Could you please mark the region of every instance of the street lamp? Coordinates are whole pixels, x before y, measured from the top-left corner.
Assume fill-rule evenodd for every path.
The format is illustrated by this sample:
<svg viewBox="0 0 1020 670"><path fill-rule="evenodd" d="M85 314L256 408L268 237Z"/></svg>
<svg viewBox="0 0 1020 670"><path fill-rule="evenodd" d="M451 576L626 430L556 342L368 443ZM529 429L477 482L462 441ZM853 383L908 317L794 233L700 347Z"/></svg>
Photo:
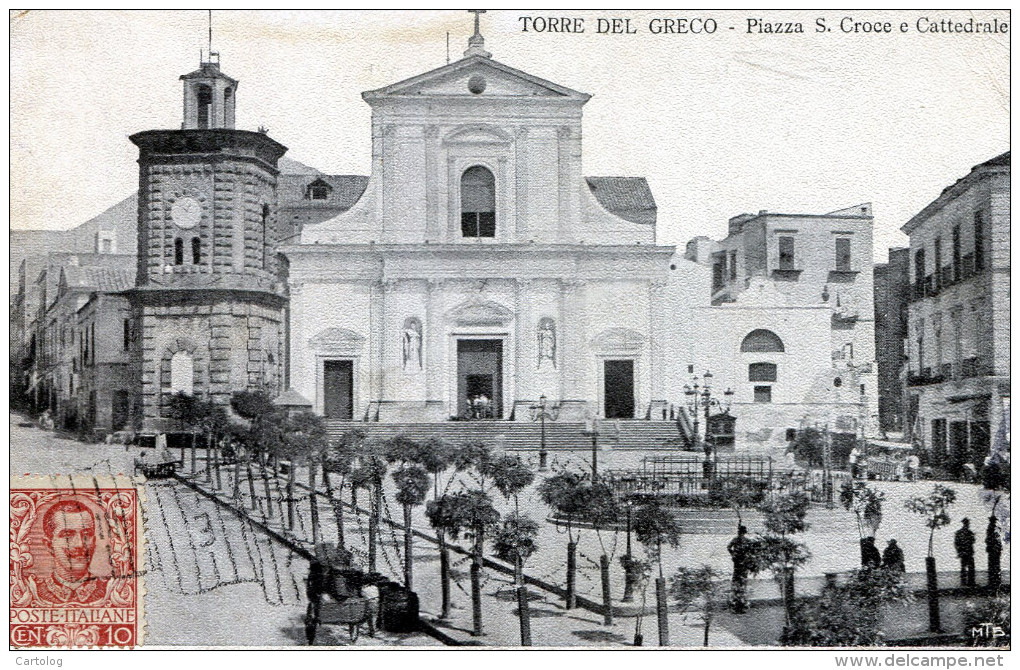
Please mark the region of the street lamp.
<svg viewBox="0 0 1020 670"><path fill-rule="evenodd" d="M592 437L592 484L596 483L598 478L597 452L598 450L599 421L598 416L593 416L585 421L585 430L582 431L582 434Z"/></svg>
<svg viewBox="0 0 1020 670"><path fill-rule="evenodd" d="M702 385L699 384L697 375L692 378L692 384L685 385L684 390L688 409L692 412L695 440L699 439L699 413L703 410L705 423L705 431L704 450L706 458L706 472L711 466L713 474L718 456L714 439L710 440L710 414L713 407L728 413L732 404L733 390L728 387L723 393L723 399L713 398L711 385L714 377L711 372L706 370L702 378ZM708 456L713 456L713 464L709 465Z"/></svg>
<svg viewBox="0 0 1020 670"><path fill-rule="evenodd" d="M540 421L540 450L539 454L540 458L539 469L543 471L547 469L547 458L546 441L545 420L556 421L560 411L560 407L558 404L548 405L547 398L543 393L540 397L538 402L530 406L531 418L532 421Z"/></svg>

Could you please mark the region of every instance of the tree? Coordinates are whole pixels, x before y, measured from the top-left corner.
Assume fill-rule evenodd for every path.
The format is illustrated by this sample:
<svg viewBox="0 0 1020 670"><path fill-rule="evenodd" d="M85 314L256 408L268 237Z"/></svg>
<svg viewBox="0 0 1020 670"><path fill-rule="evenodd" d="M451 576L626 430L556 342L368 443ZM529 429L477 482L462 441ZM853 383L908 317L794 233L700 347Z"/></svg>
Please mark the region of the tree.
<svg viewBox="0 0 1020 670"><path fill-rule="evenodd" d="M926 526L929 530L928 549L926 558L927 592L929 611L929 630L934 633L941 630L936 563L933 546L935 531L948 525L952 522L947 509L956 502L956 494L954 490L937 483L927 496L917 496L907 500L904 505L908 511L924 516Z"/></svg>
<svg viewBox="0 0 1020 670"><path fill-rule="evenodd" d="M432 477L433 485L433 501L440 501L441 491L445 494L453 480L452 475L447 481L445 486L441 486L441 476L454 462L455 449L448 443L435 435L417 444L420 451L417 456L418 461ZM440 526L432 525L436 532L440 558L441 590L441 618L449 618L451 609L449 548L447 547L445 530Z"/></svg>
<svg viewBox="0 0 1020 670"><path fill-rule="evenodd" d="M565 471L546 478L539 484L538 493L547 506L553 510L558 520L565 523L568 537L567 554L567 570L566 609L576 608L576 549L579 538L575 533L574 525L585 517L588 498L586 494L586 476L573 472Z"/></svg>
<svg viewBox="0 0 1020 670"><path fill-rule="evenodd" d="M538 550L536 540L539 528L537 523L529 517L520 515L516 512L507 516L492 540L494 552L501 559L514 564L520 626L521 646L531 646L529 598L527 587L524 578L524 565L527 559Z"/></svg>
<svg viewBox="0 0 1020 670"><path fill-rule="evenodd" d="M289 461L287 490L288 508L288 528L293 529L294 523L296 465L301 464L308 466L309 497L312 528L313 544L318 544L320 539L320 528L316 496L317 492L316 476L323 453L328 449L328 443L325 424L322 417L309 411L287 414L283 420L283 434L280 446L280 455Z"/></svg>
<svg viewBox="0 0 1020 670"><path fill-rule="evenodd" d="M515 511L519 512L518 494L534 481L534 472L516 455L503 455L502 457L491 459L486 459L483 466L488 477L492 479L493 484L500 492L508 502L513 498Z"/></svg>
<svg viewBox="0 0 1020 670"><path fill-rule="evenodd" d="M426 507L426 513L433 527L441 527L455 539L463 532L467 538L473 541L471 575L473 623L473 635L479 636L483 634L481 595L481 577L483 565L484 540L487 533L496 530L501 515L493 505L490 495L481 489L473 489L442 496L439 501L431 501Z"/></svg>
<svg viewBox="0 0 1020 670"><path fill-rule="evenodd" d="M765 481L746 476L738 476L736 477L717 477L711 483L710 494L714 502L723 506L727 506L733 509L737 516L739 526L743 525L742 511L755 508L764 500L768 485Z"/></svg>
<svg viewBox="0 0 1020 670"><path fill-rule="evenodd" d="M666 599L666 584L663 571L662 552L663 545L675 548L679 546L682 530L673 513L655 496L637 508L633 529L636 537L643 546L649 561L657 563L659 576L656 580L656 597L660 646L669 646L668 615L668 603ZM642 600L644 606L647 578L641 586Z"/></svg>
<svg viewBox="0 0 1020 670"><path fill-rule="evenodd" d="M610 562L609 554L602 536L602 531L609 527L615 527L619 520L620 510L610 486L599 481L592 484L586 494L582 496L584 506L586 510L585 518L592 526L595 531L601 549L600 562L600 572L603 600L605 625L612 625L613 617L610 576L609 572Z"/></svg>
<svg viewBox="0 0 1020 670"><path fill-rule="evenodd" d="M877 491L869 487L866 482L858 480L844 482L840 492L840 503L844 508L854 513L857 524L861 549L861 564L863 568L866 564L864 550L866 538L874 537L882 520L882 504L885 496L884 492Z"/></svg>
<svg viewBox="0 0 1020 670"><path fill-rule="evenodd" d="M792 443L791 447L797 459L814 467L823 467L825 456L825 436L818 428L807 427L797 431L796 437Z"/></svg>
<svg viewBox="0 0 1020 670"><path fill-rule="evenodd" d="M194 476L196 470L196 434L198 430L198 426L195 420L198 416L197 407L199 400L197 396L180 391L171 395L168 400L167 409L168 416L175 420L191 434L190 444L191 448L191 472ZM184 450L182 445L181 453L182 467L184 459Z"/></svg>
<svg viewBox="0 0 1020 670"><path fill-rule="evenodd" d="M795 587L794 578L796 569L806 563L811 557L806 545L793 539L793 536L808 529L809 525L805 520L810 500L806 494L799 492L786 494L776 494L759 504L759 510L764 516L765 533L752 541L750 555L751 570L756 573L768 568L779 582L788 624L791 617L795 602Z"/></svg>
<svg viewBox="0 0 1020 670"><path fill-rule="evenodd" d="M884 569L854 570L845 584L826 586L818 599L803 604L796 609L790 623L784 627L780 643L791 646L843 647L848 646L877 646L882 644L882 606L893 603L909 603L912 599L909 586L902 572Z"/></svg>
<svg viewBox="0 0 1020 670"><path fill-rule="evenodd" d="M728 588L722 575L718 574L711 566L706 564L698 568L680 568L670 580L670 593L680 606L681 610L685 612L699 599L703 601L703 646L708 647L710 626L713 616L713 601L718 599L725 598Z"/></svg>
<svg viewBox="0 0 1020 670"><path fill-rule="evenodd" d="M388 448L387 443L364 440L360 443L355 467L350 474L352 497L359 488L367 489L370 496L368 534L368 572L377 572L377 557L380 519L381 515L383 482L388 469L386 457ZM355 499L355 512L358 512L357 504Z"/></svg>
<svg viewBox="0 0 1020 670"><path fill-rule="evenodd" d="M330 440L322 454L323 480L326 488L327 496L333 510L337 528L337 544L340 549L345 549L343 502L342 498L347 479L353 471L358 449L365 436L364 432L359 429L352 429L347 431L336 440ZM337 475L339 479L339 485L334 488L331 475Z"/></svg>
<svg viewBox="0 0 1020 670"><path fill-rule="evenodd" d="M402 466L391 474L397 488L396 500L403 506L404 524L404 569L405 587L410 591L413 587L413 574L412 561L413 557L412 544L413 533L411 523L412 507L420 505L424 502L429 486L429 477L424 467L416 463L410 463Z"/></svg>
<svg viewBox="0 0 1020 670"><path fill-rule="evenodd" d="M244 440L247 447L248 469L250 473L250 458L252 454L256 455L264 490L266 501L265 515L269 518L274 517L273 502L267 469L267 463L269 456L278 451L278 446L282 439L281 425L278 408L272 404L272 398L266 389L233 393L230 406L237 415L247 423Z"/></svg>

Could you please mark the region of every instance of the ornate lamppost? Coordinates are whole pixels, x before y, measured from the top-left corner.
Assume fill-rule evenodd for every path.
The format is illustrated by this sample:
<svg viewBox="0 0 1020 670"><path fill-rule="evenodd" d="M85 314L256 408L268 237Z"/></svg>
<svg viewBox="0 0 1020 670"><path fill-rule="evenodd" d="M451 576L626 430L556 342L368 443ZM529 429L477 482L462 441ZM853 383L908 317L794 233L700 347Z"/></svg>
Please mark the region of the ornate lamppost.
<svg viewBox="0 0 1020 670"><path fill-rule="evenodd" d="M556 421L560 411L560 406L557 404L548 405L547 398L544 394L540 396L538 403L530 405L531 421L540 421L540 436L539 469L543 471L547 470L547 458L545 420Z"/></svg>
<svg viewBox="0 0 1020 670"><path fill-rule="evenodd" d="M706 370L703 376L701 386L697 376L692 377L692 383L684 386L687 405L693 416L693 425L696 442L699 438L699 411L704 411L705 429L704 449L707 463L710 456L714 459L712 467L714 473L717 457L717 450L714 440L710 440L710 414L712 407L728 413L731 407L734 391L728 387L723 393L723 399L712 397L712 390L711 386L713 377L712 373Z"/></svg>

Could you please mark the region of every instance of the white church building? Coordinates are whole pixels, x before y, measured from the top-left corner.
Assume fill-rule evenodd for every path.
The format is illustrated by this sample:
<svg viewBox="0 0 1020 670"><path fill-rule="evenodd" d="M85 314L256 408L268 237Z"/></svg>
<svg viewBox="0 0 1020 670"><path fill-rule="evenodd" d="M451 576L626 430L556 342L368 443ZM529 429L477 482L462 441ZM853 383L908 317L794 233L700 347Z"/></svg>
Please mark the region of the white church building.
<svg viewBox="0 0 1020 670"><path fill-rule="evenodd" d="M363 197L349 210L329 220L304 226L298 242L281 248L290 260L290 384L328 418L374 421L440 421L455 418L526 419L526 408L543 396L561 407L561 421L580 421L586 417L641 418L677 400L694 336L682 305L709 304L708 271L677 254L673 246L656 245L656 206L645 178L585 177L582 173L582 110L589 96L493 61L477 31L462 60L362 95L372 109L372 172Z"/></svg>

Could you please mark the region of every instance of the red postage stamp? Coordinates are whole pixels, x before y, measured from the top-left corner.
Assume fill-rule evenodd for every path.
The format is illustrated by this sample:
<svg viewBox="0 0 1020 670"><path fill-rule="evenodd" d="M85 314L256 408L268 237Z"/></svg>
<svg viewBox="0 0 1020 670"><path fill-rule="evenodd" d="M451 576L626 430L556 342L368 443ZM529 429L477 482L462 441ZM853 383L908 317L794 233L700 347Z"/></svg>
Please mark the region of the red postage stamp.
<svg viewBox="0 0 1020 670"><path fill-rule="evenodd" d="M141 644L144 632L143 601L144 537L141 510L141 489L128 477L12 477L10 493L10 643L12 647L134 647Z"/></svg>

